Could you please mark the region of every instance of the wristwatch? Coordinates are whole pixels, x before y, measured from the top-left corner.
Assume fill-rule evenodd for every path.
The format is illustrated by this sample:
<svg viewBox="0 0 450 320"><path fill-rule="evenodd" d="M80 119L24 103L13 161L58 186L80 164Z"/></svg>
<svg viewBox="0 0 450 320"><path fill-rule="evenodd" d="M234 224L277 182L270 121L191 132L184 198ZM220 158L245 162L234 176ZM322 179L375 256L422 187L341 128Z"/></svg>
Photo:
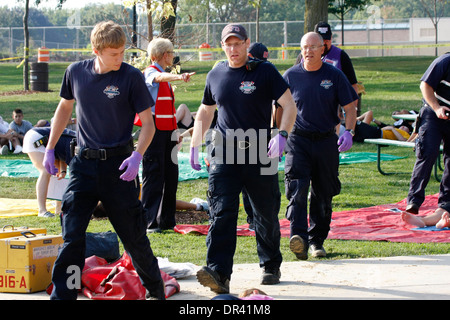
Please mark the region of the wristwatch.
<svg viewBox="0 0 450 320"><path fill-rule="evenodd" d="M280 130L282 131L279 131L279 134L287 139L288 137L288 132L284 130Z"/></svg>
<svg viewBox="0 0 450 320"><path fill-rule="evenodd" d="M355 133L353 129L346 129L346 131L349 131L353 138L355 135Z"/></svg>

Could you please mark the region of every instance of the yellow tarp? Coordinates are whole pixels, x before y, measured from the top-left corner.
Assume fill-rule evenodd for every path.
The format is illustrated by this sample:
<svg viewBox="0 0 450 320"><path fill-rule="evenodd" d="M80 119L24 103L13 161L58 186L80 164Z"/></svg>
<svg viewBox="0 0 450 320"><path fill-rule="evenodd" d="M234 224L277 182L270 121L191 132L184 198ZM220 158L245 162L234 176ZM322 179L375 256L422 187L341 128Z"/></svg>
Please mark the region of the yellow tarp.
<svg viewBox="0 0 450 320"><path fill-rule="evenodd" d="M0 218L11 218L25 216L37 216L38 212L38 204L36 199L18 199L0 198ZM47 210L54 212L55 206L55 201L47 200Z"/></svg>

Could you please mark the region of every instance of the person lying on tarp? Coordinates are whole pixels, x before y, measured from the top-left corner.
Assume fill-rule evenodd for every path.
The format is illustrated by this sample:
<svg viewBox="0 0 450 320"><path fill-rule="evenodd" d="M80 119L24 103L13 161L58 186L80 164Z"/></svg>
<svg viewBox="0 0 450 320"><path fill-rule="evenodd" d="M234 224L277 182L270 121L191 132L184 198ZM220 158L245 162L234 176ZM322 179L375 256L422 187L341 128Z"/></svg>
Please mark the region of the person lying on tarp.
<svg viewBox="0 0 450 320"><path fill-rule="evenodd" d="M413 128L408 126L404 125L399 126L398 128L392 125L387 125L383 124L375 126L371 125L371 123L373 120L373 112L370 110L358 117L355 128L355 134L352 141L359 142L364 142L365 139L376 139L380 138L392 140L405 141L409 141ZM338 136L342 135L345 131L342 124L339 127Z"/></svg>
<svg viewBox="0 0 450 320"><path fill-rule="evenodd" d="M405 211L401 213L401 218L405 223L413 225L421 228L429 226L434 226L438 229L442 229L450 226L450 217L449 213L446 209L439 207L432 214L425 216L417 216L413 214L409 213Z"/></svg>

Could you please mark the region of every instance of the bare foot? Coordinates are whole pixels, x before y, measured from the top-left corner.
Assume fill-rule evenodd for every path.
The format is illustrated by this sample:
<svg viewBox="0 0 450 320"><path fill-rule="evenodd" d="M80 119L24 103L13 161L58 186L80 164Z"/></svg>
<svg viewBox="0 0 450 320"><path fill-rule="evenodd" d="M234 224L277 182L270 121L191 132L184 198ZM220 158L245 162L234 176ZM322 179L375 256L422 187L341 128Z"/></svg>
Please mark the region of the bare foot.
<svg viewBox="0 0 450 320"><path fill-rule="evenodd" d="M450 221L449 214L448 212L444 212L441 217L440 221L436 224L436 228L441 229L445 228L446 227L450 226Z"/></svg>
<svg viewBox="0 0 450 320"><path fill-rule="evenodd" d="M402 212L401 217L404 222L418 227L424 227L427 225L423 222L422 218L411 214L407 212Z"/></svg>

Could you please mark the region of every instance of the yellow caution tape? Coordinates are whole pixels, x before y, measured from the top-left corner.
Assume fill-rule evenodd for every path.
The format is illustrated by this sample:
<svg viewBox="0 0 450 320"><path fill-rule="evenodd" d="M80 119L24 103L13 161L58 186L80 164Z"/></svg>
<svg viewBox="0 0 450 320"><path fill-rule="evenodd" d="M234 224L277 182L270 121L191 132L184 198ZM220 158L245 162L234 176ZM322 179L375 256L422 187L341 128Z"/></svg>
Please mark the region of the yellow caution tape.
<svg viewBox="0 0 450 320"><path fill-rule="evenodd" d="M346 45L338 47L344 50L351 50L374 49L393 49L416 48L423 48L446 47L450 47L450 43L445 43L441 44L417 44L395 45L352 45L348 46ZM173 49L177 52L221 52L223 48L219 47L220 48L203 48ZM45 49L51 52L92 52L92 49L80 48L75 49ZM295 50L300 51L302 47L294 47L291 46L287 47L269 47L268 50L271 51L289 50L290 51ZM128 52L143 52L143 50L132 48L125 50ZM23 57L12 57L8 58L0 59L0 61L4 61L8 60L19 59ZM37 52L37 49L33 50Z"/></svg>
<svg viewBox="0 0 450 320"><path fill-rule="evenodd" d="M15 67L17 68L19 68L25 63L25 59L23 59L18 66Z"/></svg>
<svg viewBox="0 0 450 320"><path fill-rule="evenodd" d="M11 60L20 59L23 57L12 57L8 58L4 58L0 59L0 61L4 61Z"/></svg>
<svg viewBox="0 0 450 320"><path fill-rule="evenodd" d="M357 50L366 49L391 49L414 48L422 48L445 47L450 47L450 43L445 43L443 44L419 44L413 45L415 44L401 45L367 45L337 46L341 49L346 50L354 50L359 49ZM271 47L267 49L270 50L301 50L301 47Z"/></svg>

